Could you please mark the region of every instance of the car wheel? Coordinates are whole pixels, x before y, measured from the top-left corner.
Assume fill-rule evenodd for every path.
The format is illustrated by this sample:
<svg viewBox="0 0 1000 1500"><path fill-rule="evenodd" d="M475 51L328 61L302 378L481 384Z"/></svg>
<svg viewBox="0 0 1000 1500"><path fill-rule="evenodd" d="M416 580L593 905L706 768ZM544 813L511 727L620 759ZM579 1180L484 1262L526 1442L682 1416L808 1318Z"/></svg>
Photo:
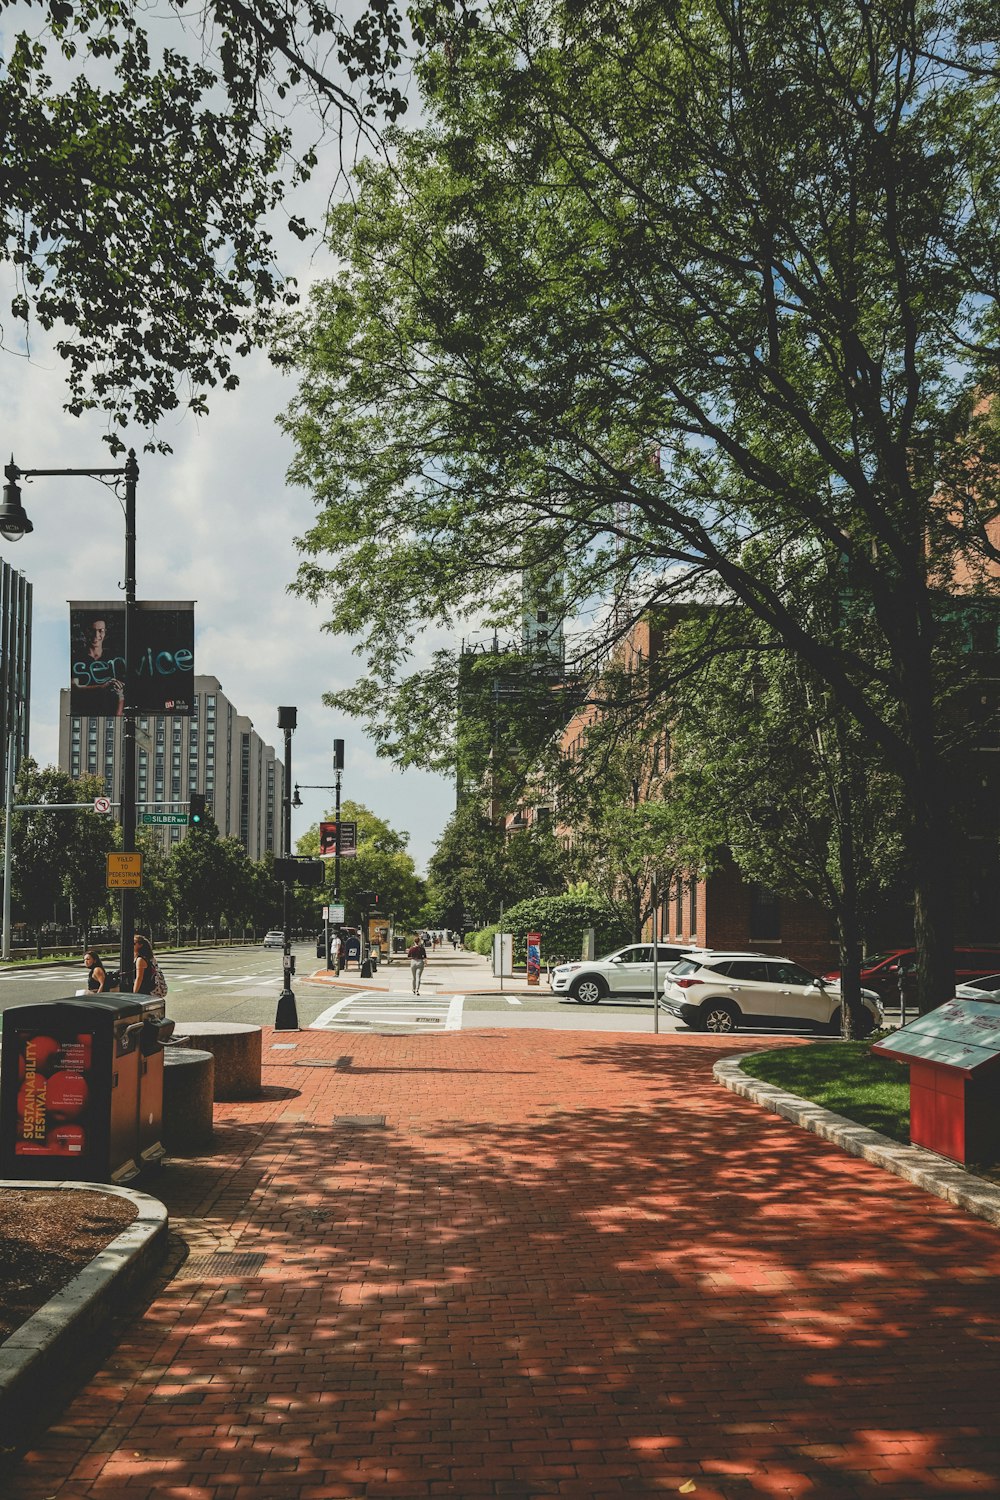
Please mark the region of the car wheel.
<svg viewBox="0 0 1000 1500"><path fill-rule="evenodd" d="M735 1032L738 1028L740 1018L737 1009L731 1002L715 998L704 1003L700 1011L699 1029L716 1034L725 1034Z"/></svg>
<svg viewBox="0 0 1000 1500"><path fill-rule="evenodd" d="M588 976L576 981L572 989L572 994L577 1003L590 1005L598 1003L608 992L608 987L600 978L593 976Z"/></svg>
<svg viewBox="0 0 1000 1500"><path fill-rule="evenodd" d="M838 1006L831 1016L827 1024L827 1028L830 1034L834 1036L840 1036L842 1033L842 1016L841 1007Z"/></svg>

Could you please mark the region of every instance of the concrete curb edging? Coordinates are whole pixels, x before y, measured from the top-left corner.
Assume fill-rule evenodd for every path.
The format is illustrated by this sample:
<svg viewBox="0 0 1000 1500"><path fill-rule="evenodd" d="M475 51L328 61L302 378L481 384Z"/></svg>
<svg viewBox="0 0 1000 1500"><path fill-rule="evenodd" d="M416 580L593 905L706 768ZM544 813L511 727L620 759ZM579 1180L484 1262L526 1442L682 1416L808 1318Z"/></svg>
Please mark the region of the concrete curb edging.
<svg viewBox="0 0 1000 1500"><path fill-rule="evenodd" d="M716 1079L731 1091L836 1145L847 1152L881 1167L952 1204L1000 1228L1000 1187L972 1176L959 1166L921 1147L901 1144L875 1131L761 1080L750 1077L741 1070L742 1057L729 1057L714 1063L713 1072Z"/></svg>
<svg viewBox="0 0 1000 1500"><path fill-rule="evenodd" d="M43 1407L46 1390L64 1381L67 1365L81 1352L136 1280L157 1262L167 1248L168 1213L164 1205L144 1192L105 1183L0 1179L0 1188L33 1191L86 1190L129 1199L137 1206L137 1217L86 1266L0 1345L0 1431L15 1433Z"/></svg>

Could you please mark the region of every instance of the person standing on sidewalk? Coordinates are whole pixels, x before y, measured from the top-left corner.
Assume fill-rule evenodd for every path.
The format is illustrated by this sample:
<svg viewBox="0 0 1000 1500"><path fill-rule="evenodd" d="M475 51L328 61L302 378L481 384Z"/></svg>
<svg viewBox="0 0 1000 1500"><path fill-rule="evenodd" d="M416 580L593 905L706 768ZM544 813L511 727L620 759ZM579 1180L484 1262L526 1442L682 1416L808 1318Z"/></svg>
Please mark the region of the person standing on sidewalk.
<svg viewBox="0 0 1000 1500"><path fill-rule="evenodd" d="M425 945L418 936L407 952L411 970L412 990L414 994L419 995L421 980L427 955Z"/></svg>
<svg viewBox="0 0 1000 1500"><path fill-rule="evenodd" d="M90 949L84 953L84 962L88 972L87 988L89 993L105 993L111 989L111 978L104 967L102 959L96 950Z"/></svg>
<svg viewBox="0 0 1000 1500"><path fill-rule="evenodd" d="M142 934L135 934L134 941L135 976L133 987L134 994L149 995L153 994L157 973L157 968L151 943L148 937Z"/></svg>

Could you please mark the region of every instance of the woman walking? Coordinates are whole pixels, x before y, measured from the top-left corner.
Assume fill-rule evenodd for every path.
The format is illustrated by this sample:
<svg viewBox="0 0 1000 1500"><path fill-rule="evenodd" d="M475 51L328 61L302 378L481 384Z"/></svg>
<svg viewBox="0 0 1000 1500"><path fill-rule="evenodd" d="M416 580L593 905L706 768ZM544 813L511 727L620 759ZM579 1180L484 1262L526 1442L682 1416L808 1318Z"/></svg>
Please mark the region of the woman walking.
<svg viewBox="0 0 1000 1500"><path fill-rule="evenodd" d="M421 980L427 955L425 945L418 937L407 951L407 956L410 962L412 986L412 990L415 995L419 995Z"/></svg>

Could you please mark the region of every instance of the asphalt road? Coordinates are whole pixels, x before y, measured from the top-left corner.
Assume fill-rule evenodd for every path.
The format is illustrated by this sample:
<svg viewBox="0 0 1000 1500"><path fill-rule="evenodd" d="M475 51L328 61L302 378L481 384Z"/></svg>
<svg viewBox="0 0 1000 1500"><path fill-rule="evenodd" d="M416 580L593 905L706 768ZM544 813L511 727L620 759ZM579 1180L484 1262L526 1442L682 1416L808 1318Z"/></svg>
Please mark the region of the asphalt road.
<svg viewBox="0 0 1000 1500"><path fill-rule="evenodd" d="M607 1001L596 1007L583 1007L564 997L553 996L544 982L536 995L474 994L475 974L461 976L473 981L465 995L438 994L439 987L457 988L457 973L429 961L420 998L411 996L409 970L404 960L378 969L379 992L372 992L353 969L344 973L336 987L310 978L324 969L311 942L293 946L297 971L293 982L299 1026L322 1025L336 1030L392 1026L410 1030L467 1029L471 1026L535 1026L590 1030L653 1030L652 1002ZM273 1024L282 983L282 954L258 946L242 948L204 948L159 956L169 987L165 1011L177 1022L208 1020ZM87 984L83 963L50 968L0 971L0 1012L9 1005L71 998ZM661 1013L661 1030L675 1030L675 1023ZM359 989L347 987L355 979Z"/></svg>
<svg viewBox="0 0 1000 1500"><path fill-rule="evenodd" d="M653 1032L653 1002L607 999L597 1006L582 1006L565 997L553 995L544 982L536 993L514 993L474 993L489 971L485 967L429 962L420 997L411 995L409 972L404 960L378 970L376 992L351 970L340 977L345 983L334 985L310 978L323 970L312 942L295 945L297 973L293 982L299 1026L337 1030L398 1029L405 1031L438 1031L490 1027ZM273 1024L282 983L281 952L259 947L202 949L162 955L161 963L169 985L165 1011L178 1023L206 1020ZM0 971L0 1011L12 1004L71 998L86 985L83 963L51 968ZM660 1032L688 1030L661 1011Z"/></svg>

